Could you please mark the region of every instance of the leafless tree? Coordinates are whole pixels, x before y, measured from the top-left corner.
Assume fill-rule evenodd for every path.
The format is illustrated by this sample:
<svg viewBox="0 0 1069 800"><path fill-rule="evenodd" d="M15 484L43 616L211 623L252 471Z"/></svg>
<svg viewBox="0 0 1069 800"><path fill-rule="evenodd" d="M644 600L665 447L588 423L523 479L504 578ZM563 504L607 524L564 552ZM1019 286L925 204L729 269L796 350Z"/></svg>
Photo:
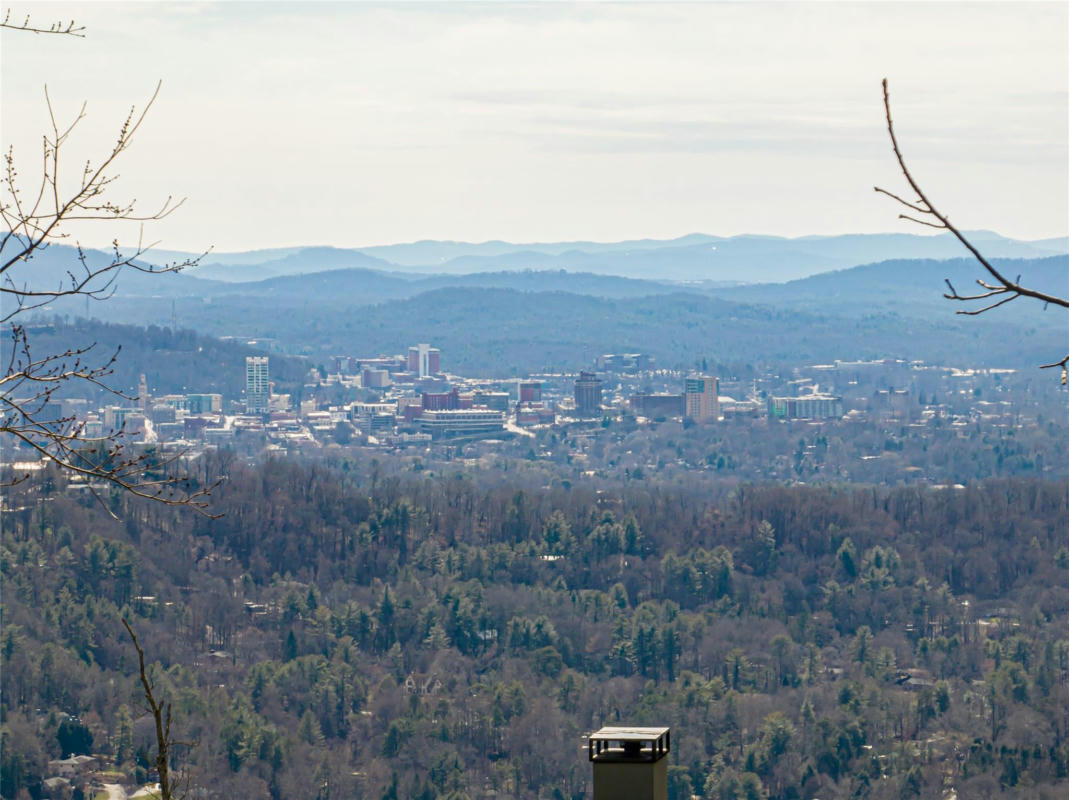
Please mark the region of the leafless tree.
<svg viewBox="0 0 1069 800"><path fill-rule="evenodd" d="M957 314L975 316L1006 304L1021 297L1031 298L1046 305L1053 305L1069 309L1069 299L1027 287L1020 283L1021 275L1012 280L990 262L950 221L946 215L937 210L908 169L897 139L891 113L888 83L886 77L882 82L886 124L899 169L916 198L913 202L880 187L874 187L875 191L890 197L908 209L910 213L900 213L899 217L922 225L950 232L966 248L988 275L975 280L980 290L972 294L961 294L947 278L948 291L943 295L946 299L958 302L979 302L981 306L957 310ZM1063 359L1039 367L1044 369L1061 367L1061 383L1067 384L1068 353Z"/></svg>
<svg viewBox="0 0 1069 800"><path fill-rule="evenodd" d="M171 735L171 703L162 703L157 697L155 687L149 676L146 668L144 651L129 622L123 617L122 621L138 655L140 679L147 707L154 719L157 748L155 763L159 778L161 800L173 800L174 787L170 767L170 758L173 747L176 743Z"/></svg>
<svg viewBox="0 0 1069 800"><path fill-rule="evenodd" d="M23 181L12 147L5 153L0 204L0 323L9 325L10 351L0 383L0 440L19 442L72 475L80 476L95 494L99 487L111 487L170 505L190 506L205 513L210 488L181 476L184 454L162 458L157 453L132 447L122 431L109 431L94 438L87 435L85 421L55 414L55 399L78 385L94 393L101 388L125 398L106 383L119 352L99 355L91 344L57 353L33 353L23 315L63 298L78 296L103 301L113 294L117 277L124 268L150 273L174 272L197 263L197 258L155 266L143 260L153 245L143 241L144 224L165 218L183 204L170 196L156 209L141 213L134 201L114 200L117 163L131 145L160 91L159 83L143 109L131 108L110 150L97 161L89 161L69 180L63 155L86 115L85 103L69 123L60 123L45 87L50 128L42 137L38 177ZM135 246L124 250L116 237L107 256L83 249L76 241L75 256L62 277L49 279L36 258L52 244L69 239L72 223L138 222L141 231ZM26 20L21 26L10 22L9 11L0 28L35 33L81 36L84 29L73 22L42 28ZM15 474L9 481L26 477Z"/></svg>

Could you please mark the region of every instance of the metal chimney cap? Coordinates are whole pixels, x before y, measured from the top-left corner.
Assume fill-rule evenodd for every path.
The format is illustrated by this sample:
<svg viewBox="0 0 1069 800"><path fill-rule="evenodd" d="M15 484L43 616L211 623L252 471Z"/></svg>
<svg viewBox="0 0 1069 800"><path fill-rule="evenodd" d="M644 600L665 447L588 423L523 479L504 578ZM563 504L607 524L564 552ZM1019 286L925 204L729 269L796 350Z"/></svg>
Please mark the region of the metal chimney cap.
<svg viewBox="0 0 1069 800"><path fill-rule="evenodd" d="M658 761L670 752L671 742L670 727L604 727L588 737L588 757L590 761Z"/></svg>
<svg viewBox="0 0 1069 800"><path fill-rule="evenodd" d="M644 741L655 740L669 733L670 727L604 727L594 733L590 734L590 739L595 740L630 741Z"/></svg>

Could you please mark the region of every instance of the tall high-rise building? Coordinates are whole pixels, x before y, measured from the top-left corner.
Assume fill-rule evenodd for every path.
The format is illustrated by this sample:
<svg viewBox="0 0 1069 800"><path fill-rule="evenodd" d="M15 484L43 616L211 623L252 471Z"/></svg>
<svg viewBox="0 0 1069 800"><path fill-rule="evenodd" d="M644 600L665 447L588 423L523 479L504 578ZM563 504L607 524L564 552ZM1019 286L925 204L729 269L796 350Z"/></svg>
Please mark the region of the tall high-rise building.
<svg viewBox="0 0 1069 800"><path fill-rule="evenodd" d="M269 409L270 390L269 373L269 359L265 356L247 356L246 361L246 409L248 413L266 413Z"/></svg>
<svg viewBox="0 0 1069 800"><path fill-rule="evenodd" d="M697 422L704 422L715 421L719 415L718 390L718 378L700 375L686 378L684 387L685 417Z"/></svg>
<svg viewBox="0 0 1069 800"><path fill-rule="evenodd" d="M417 345L409 347L408 354L408 371L415 373L421 378L440 373L440 352L438 348L433 348L427 343L421 343Z"/></svg>
<svg viewBox="0 0 1069 800"><path fill-rule="evenodd" d="M597 377L596 373L581 371L574 384L574 395L577 412L580 416L600 416L602 403L602 381Z"/></svg>

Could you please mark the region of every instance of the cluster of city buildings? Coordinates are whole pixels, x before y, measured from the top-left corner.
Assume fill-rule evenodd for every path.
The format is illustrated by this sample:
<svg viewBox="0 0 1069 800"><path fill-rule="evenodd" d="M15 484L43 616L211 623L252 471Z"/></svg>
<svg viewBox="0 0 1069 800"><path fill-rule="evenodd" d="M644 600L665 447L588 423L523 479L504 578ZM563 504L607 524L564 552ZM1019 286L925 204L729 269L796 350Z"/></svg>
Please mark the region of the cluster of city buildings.
<svg viewBox="0 0 1069 800"><path fill-rule="evenodd" d="M440 350L424 342L408 348L407 356L383 356L367 357L339 356L332 359L326 382L362 392L365 398L331 409L333 422L349 422L357 429L377 439L402 443L415 441L448 440L512 436L518 427L553 423L556 418L556 404L543 403L541 379L523 379L508 381L474 381L442 373Z"/></svg>
<svg viewBox="0 0 1069 800"><path fill-rule="evenodd" d="M217 435L224 416L223 396L217 393L170 394L154 397L148 393L145 378L142 374L138 397L135 404L94 407L89 400L82 398L66 398L48 403L37 415L37 420L45 424L66 420L74 422L82 438L95 440L121 431L134 441L153 442L180 439L196 439L209 442L222 438Z"/></svg>
<svg viewBox="0 0 1069 800"><path fill-rule="evenodd" d="M123 431L129 441L179 446L199 445L236 447L244 435L249 446L345 443L357 436L371 445L396 446L532 435L532 428L626 416L643 423L673 419L696 425L743 418L773 421L873 418L923 421L919 415L937 413L916 388L924 385L927 371L901 362L843 362L799 368L789 377L749 382L729 381L726 395L718 376L657 369L652 357L642 353L606 354L594 360L596 371L532 375L515 379L479 380L444 373L440 349L421 342L402 355L365 357L337 356L325 367L311 371L296 400L273 390L270 356L247 356L243 397L228 399L217 393L152 395L142 375L136 403L94 408L85 399L58 400L50 417L77 420L85 437L100 437ZM975 397L986 417L1003 413L1002 406ZM829 385L855 390L846 397L821 389Z"/></svg>
<svg viewBox="0 0 1069 800"><path fill-rule="evenodd" d="M280 444L311 443L358 432L374 442L393 444L512 437L535 427L552 425L560 420L598 420L618 412L615 395L622 385L613 382L614 397L606 403L604 375L637 374L653 366L652 358L644 354L603 355L595 362L608 372L581 371L578 375L550 374L507 380L480 381L442 373L440 350L424 342L410 347L406 355L365 357L337 356L325 371L311 371L304 393L294 405L289 395L274 393L269 356L248 356L245 363L244 398L225 401L221 394L173 394L153 396L142 375L136 404L90 409L85 400L68 400L55 409L54 417L79 419L85 436L96 437L122 431L132 442L228 445L244 434L257 434ZM629 403L633 414L650 417L678 417L698 423L712 422L721 417L717 378L704 375L686 376L679 394L634 394ZM322 390L334 387L353 399L332 406L321 402Z"/></svg>
<svg viewBox="0 0 1069 800"><path fill-rule="evenodd" d="M583 370L575 374L546 374L504 381L476 381L441 372L441 351L427 344L410 346L407 356L334 357L326 381L377 395L344 406L345 419L369 435L395 441L412 441L414 437L442 440L515 435L528 427L550 425L560 420L596 420L625 413L650 419L677 418L694 423L712 423L729 414L755 413L759 408L780 419L829 419L843 416L842 398L816 394L814 389L799 397L752 398L741 402L721 397L718 377L702 374L681 375L657 370L653 357L644 353L604 354L594 360L599 372ZM624 401L620 396L631 387L655 374L660 382L673 383L682 390L676 393L632 391Z"/></svg>
<svg viewBox="0 0 1069 800"><path fill-rule="evenodd" d="M525 453L530 459L563 459L585 473L603 461L604 445L648 428L654 442L660 423L673 422L664 435L717 441L708 426L724 426L723 437L742 428L758 442L765 427L796 424L799 430L823 430L829 421L845 436L871 426L884 450L897 446L912 428L969 438L981 430L1021 431L1037 427L1060 411L1065 400L1031 388L1030 379L1011 370L954 368L898 360L846 361L713 376L696 363L694 372L660 368L643 354L603 355L581 372L548 372L507 379L476 379L443 372L443 353L423 343L398 356L338 357L307 373L303 385L288 379L284 385L293 395L275 392L269 356L249 356L244 366L244 390L227 397L218 393L153 394L142 377L135 402L98 408L84 398L58 401L38 418L77 424L85 437L104 437L123 430L125 442L151 444L191 455L218 447L252 459L267 451L299 452L329 446L424 450L441 443L444 456L471 458L495 451ZM629 450L606 461L647 471L664 468L659 458L631 464ZM735 469L723 453L717 463L673 461L682 468ZM775 457L763 474L795 475L797 466ZM35 468L13 451L10 458L22 469ZM862 461L884 457L866 451ZM919 467L905 466L909 478ZM805 450L818 447L812 438Z"/></svg>
<svg viewBox="0 0 1069 800"><path fill-rule="evenodd" d="M478 382L440 373L440 351L425 344L410 347L407 357L335 357L328 380L381 394L374 401L354 402L347 407L348 419L361 430L372 435L388 437L393 430L400 436L422 435L434 440L513 435L525 427L554 424L559 418L578 420L616 416L621 410L615 398L624 384L612 381L613 397L607 402L605 375L648 375L655 365L651 355L639 353L599 355L594 364L604 372L582 371L575 375L541 375L505 381ZM695 373L681 380L681 393L632 394L628 406L633 414L652 418L676 417L696 423L716 422L721 416L718 378Z"/></svg>

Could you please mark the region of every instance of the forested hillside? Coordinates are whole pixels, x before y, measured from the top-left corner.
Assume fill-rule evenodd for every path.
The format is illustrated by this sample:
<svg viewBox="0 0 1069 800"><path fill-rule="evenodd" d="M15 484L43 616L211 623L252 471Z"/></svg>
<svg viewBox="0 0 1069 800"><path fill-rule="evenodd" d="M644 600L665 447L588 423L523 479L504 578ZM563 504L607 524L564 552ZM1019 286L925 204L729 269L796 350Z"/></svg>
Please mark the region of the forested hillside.
<svg viewBox="0 0 1069 800"><path fill-rule="evenodd" d="M38 786L47 761L71 749L98 754L120 771L144 780L153 740L136 681L136 657L119 619L129 618L150 655L159 693L173 703L178 747L174 766L206 798L582 798L591 778L580 737L607 723L670 725L674 746L669 777L671 798L924 798L1064 797L1069 788L1069 483L1011 479L972 484L964 489L725 485L710 480L683 487L650 482L569 484L524 461L429 465L416 460L344 460L329 466L270 460L257 467L221 458L202 469L228 478L212 499L216 520L112 496L117 522L87 493L65 490L61 476L48 474L10 490L0 558L3 576L4 732L0 791L8 798Z"/></svg>
<svg viewBox="0 0 1069 800"><path fill-rule="evenodd" d="M82 319L47 318L27 326L31 354L58 353L79 348L92 347L83 360L94 365L106 363L113 355L119 354L112 365L107 385L119 391L135 395L140 374L145 374L150 391L155 395L188 392L218 392L230 399L239 396L245 385L245 356L264 354L264 350L241 343L221 340L186 329L180 330L154 325L139 327ZM309 367L304 359L271 354L272 377L279 392L298 391ZM80 382L68 390L82 394L92 393L92 398L100 402L120 402L103 388ZM5 337L0 352L5 361L10 357L11 337Z"/></svg>
<svg viewBox="0 0 1069 800"><path fill-rule="evenodd" d="M503 377L541 371L575 370L605 352L648 351L664 366L687 365L702 357L757 363L817 363L830 361L899 358L943 364L1032 368L1063 346L1061 329L954 317L950 309L936 317L927 307L910 316L887 312L878 304L850 317L816 310L803 311L737 303L690 292L614 299L557 291L449 287L428 291L411 298L372 304L358 294L342 291L328 304L280 296L273 299L229 294L211 299L179 298L175 305L179 326L214 336L275 339L284 352L310 356L319 363L337 354L366 355L397 352L413 341L433 341L448 357L448 371ZM171 299L113 297L108 303L110 318L136 324L154 324L171 317Z"/></svg>

